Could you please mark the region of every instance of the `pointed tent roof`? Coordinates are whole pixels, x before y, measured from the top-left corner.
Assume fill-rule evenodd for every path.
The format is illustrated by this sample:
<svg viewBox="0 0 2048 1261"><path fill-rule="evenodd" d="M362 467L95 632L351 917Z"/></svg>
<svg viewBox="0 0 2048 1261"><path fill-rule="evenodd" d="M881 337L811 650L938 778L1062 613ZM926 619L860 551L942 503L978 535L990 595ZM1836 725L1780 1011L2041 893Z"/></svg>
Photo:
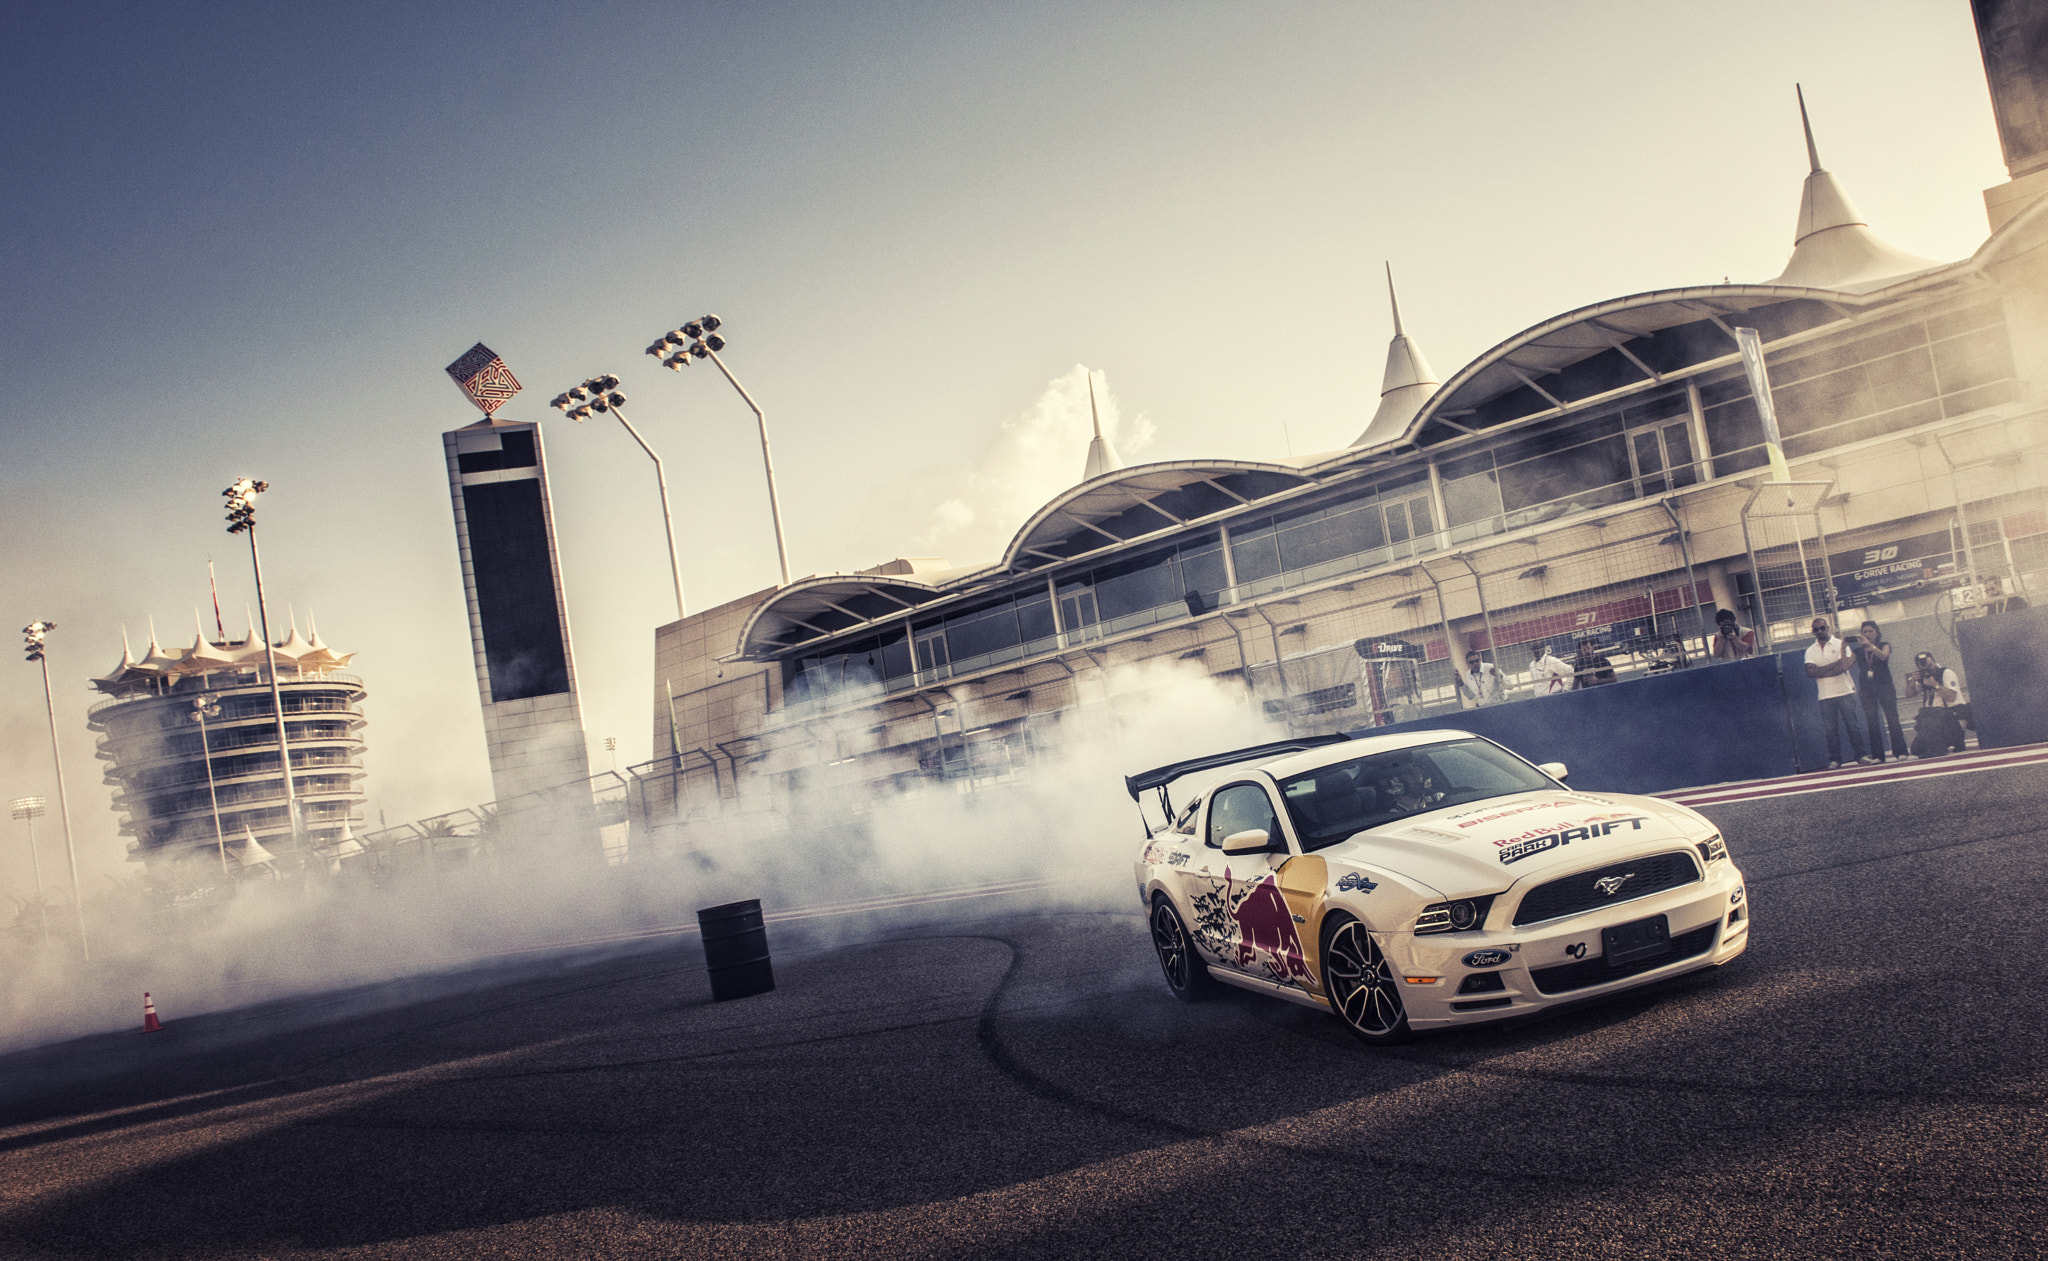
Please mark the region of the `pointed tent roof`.
<svg viewBox="0 0 2048 1261"><path fill-rule="evenodd" d="M1795 84L1811 170L1803 188L1793 254L1781 274L1766 284L1830 289L1853 293L1868 292L1943 264L1901 251L1875 234L1833 174L1821 166L1801 89Z"/></svg>
<svg viewBox="0 0 2048 1261"><path fill-rule="evenodd" d="M150 642L144 657L137 665L141 670L157 672L167 671L176 665L179 658L166 653L159 645L152 618L150 628Z"/></svg>
<svg viewBox="0 0 2048 1261"><path fill-rule="evenodd" d="M243 869L274 863L274 856L257 841L252 832L245 824L245 836L236 848L235 857Z"/></svg>
<svg viewBox="0 0 2048 1261"><path fill-rule="evenodd" d="M123 627L123 654L120 664L108 674L90 681L101 690L111 690L127 679L137 666L128 641L127 631Z"/></svg>
<svg viewBox="0 0 2048 1261"><path fill-rule="evenodd" d="M335 652L319 638L316 625L309 613L309 653L300 659L301 667L322 670L346 666L355 654L351 653L343 654Z"/></svg>
<svg viewBox="0 0 2048 1261"><path fill-rule="evenodd" d="M316 657L318 650L302 636L294 622L287 638L283 643L274 645L273 650L278 659L296 664L311 664L304 659L311 657Z"/></svg>
<svg viewBox="0 0 2048 1261"><path fill-rule="evenodd" d="M366 852L365 847L353 837L352 830L347 820L344 820L342 832L335 842L323 851L329 858L337 861L361 855Z"/></svg>
<svg viewBox="0 0 2048 1261"><path fill-rule="evenodd" d="M195 619L198 624L198 635L192 648L185 653L180 663L179 672L187 674L205 673L210 671L235 668L239 659L239 654L225 650L223 646L214 644L204 633L203 621L195 609Z"/></svg>
<svg viewBox="0 0 2048 1261"><path fill-rule="evenodd" d="M1389 262L1385 267L1395 335L1389 345L1379 408L1363 432L1351 445L1353 449L1377 445L1400 437L1414 418L1440 387L1440 382L1413 339L1404 332Z"/></svg>
<svg viewBox="0 0 2048 1261"><path fill-rule="evenodd" d="M1082 481L1088 481L1109 472L1119 471L1126 466L1102 432L1093 383L1093 371L1087 373L1093 434L1088 450Z"/></svg>

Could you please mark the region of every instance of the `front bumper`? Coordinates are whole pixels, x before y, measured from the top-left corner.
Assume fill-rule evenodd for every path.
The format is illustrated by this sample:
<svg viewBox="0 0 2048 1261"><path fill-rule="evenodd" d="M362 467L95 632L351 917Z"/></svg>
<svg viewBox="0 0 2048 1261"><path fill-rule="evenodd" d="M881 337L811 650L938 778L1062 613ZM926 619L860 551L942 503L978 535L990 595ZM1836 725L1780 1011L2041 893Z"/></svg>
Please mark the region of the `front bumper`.
<svg viewBox="0 0 2048 1261"><path fill-rule="evenodd" d="M1730 961L1746 948L1750 912L1743 876L1730 860L1712 863L1704 880L1624 903L1523 927L1398 937L1385 942L1411 1028L1422 1030L1474 1024L1532 1013L1617 993ZM1662 914L1667 918L1672 952L1610 968L1604 956L1602 930ZM1466 957L1489 951L1505 953L1506 962L1490 966L1469 966Z"/></svg>

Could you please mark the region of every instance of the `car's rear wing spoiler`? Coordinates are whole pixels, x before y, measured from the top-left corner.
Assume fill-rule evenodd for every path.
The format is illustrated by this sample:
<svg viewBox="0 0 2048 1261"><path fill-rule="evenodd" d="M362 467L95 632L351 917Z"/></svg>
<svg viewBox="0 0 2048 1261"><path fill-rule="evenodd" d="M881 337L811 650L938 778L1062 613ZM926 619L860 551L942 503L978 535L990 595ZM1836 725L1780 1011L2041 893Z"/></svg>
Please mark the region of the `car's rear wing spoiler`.
<svg viewBox="0 0 2048 1261"><path fill-rule="evenodd" d="M1310 736L1259 745L1174 763L1125 778L1127 790L1134 800L1139 800L1144 791L1164 786L1187 774L1249 761L1260 760L1292 752L1302 752L1350 740L1350 735L1337 732L1323 735Z"/></svg>
<svg viewBox="0 0 2048 1261"><path fill-rule="evenodd" d="M1340 731L1328 734L1304 737L1258 745L1169 764L1125 778L1126 788L1133 800L1142 804L1142 792L1157 789L1170 827L1173 816L1171 801L1165 789L1174 781L1187 774L1252 761L1258 761L1288 753L1302 752L1350 740L1350 736ZM1149 820L1145 824L1148 840L1151 835Z"/></svg>

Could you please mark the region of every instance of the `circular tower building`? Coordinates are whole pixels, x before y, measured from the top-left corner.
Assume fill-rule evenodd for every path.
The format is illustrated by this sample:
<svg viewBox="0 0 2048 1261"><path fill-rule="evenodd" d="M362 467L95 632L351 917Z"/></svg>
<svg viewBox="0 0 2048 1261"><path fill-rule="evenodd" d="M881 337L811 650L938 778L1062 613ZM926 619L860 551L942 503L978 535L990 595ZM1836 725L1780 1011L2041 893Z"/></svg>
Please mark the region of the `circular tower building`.
<svg viewBox="0 0 2048 1261"><path fill-rule="evenodd" d="M298 848L330 865L363 852L350 833L365 794L362 789L366 690L357 676L343 669L353 654L334 654L317 636L305 640L294 625L289 636L267 652L253 630L242 640L210 641L201 628L191 648L163 650L153 641L141 662L125 647L119 667L91 684L109 697L88 711L117 811L124 812L131 860L149 864L154 882L176 886L213 883L222 875L289 874L301 868ZM295 843L284 787L267 661L274 659L304 839Z"/></svg>

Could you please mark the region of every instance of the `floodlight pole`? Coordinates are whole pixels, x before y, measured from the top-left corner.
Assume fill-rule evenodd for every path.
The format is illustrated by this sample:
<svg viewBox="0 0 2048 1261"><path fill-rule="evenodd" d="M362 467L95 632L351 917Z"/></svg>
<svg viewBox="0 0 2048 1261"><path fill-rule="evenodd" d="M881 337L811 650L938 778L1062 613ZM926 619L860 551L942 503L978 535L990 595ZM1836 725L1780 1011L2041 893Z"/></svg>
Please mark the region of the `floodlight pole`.
<svg viewBox="0 0 2048 1261"><path fill-rule="evenodd" d="M223 875L230 875L225 856L224 837L219 812L215 779L211 764L210 747L206 724L207 702L212 701L217 710L218 703L209 694L194 699L193 717L199 724L202 741L202 759L205 764L213 822L216 833L217 848Z"/></svg>
<svg viewBox="0 0 2048 1261"><path fill-rule="evenodd" d="M687 614L668 489L662 460L626 418L621 407L614 405L609 408L622 425L654 463L659 490L679 620L686 618Z"/></svg>
<svg viewBox="0 0 2048 1261"><path fill-rule="evenodd" d="M91 958L82 902L83 898L76 862L73 835L68 812L68 796L65 785L54 710L54 702L46 655L40 650L36 653L42 672L60 805L60 813L64 827L69 871L74 893L74 909L84 959L89 962Z"/></svg>
<svg viewBox="0 0 2048 1261"><path fill-rule="evenodd" d="M250 543L260 627L265 646L265 659L272 697L288 819L294 848L299 858L302 876L311 873L311 857L306 844L294 786L280 684L277 676L275 655L267 620L267 606L256 531L254 497L267 489L267 484L245 480L228 490L230 533L246 532Z"/></svg>
<svg viewBox="0 0 2048 1261"><path fill-rule="evenodd" d="M36 851L33 830L33 818L47 809L38 798L25 798L14 801L13 815L27 824L42 940L46 949L49 944L49 929L47 921L47 910L41 878L39 856Z"/></svg>
<svg viewBox="0 0 2048 1261"><path fill-rule="evenodd" d="M775 477L765 416L757 402L723 363L716 351L707 346L704 351L744 400L757 417L766 475L768 494L778 553L782 586L788 586L791 580L782 521L780 516Z"/></svg>

